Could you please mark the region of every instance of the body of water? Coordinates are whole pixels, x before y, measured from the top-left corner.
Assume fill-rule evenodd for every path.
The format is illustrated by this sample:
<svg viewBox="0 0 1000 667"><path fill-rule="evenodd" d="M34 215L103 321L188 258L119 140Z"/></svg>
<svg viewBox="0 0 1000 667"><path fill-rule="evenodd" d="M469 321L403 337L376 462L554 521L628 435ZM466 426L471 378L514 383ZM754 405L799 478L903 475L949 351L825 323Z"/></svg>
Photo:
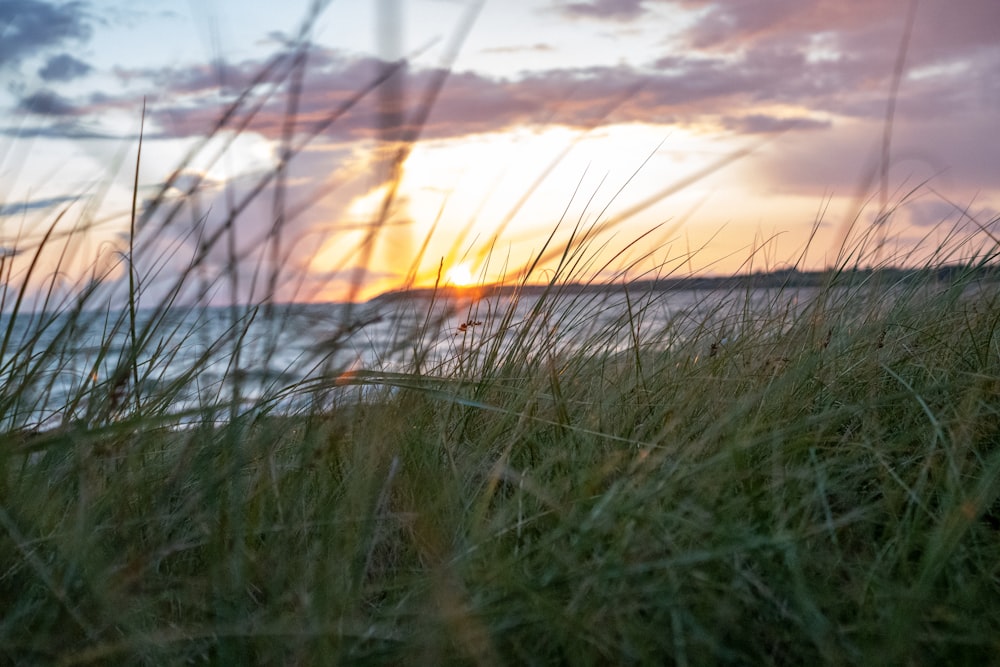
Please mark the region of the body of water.
<svg viewBox="0 0 1000 667"><path fill-rule="evenodd" d="M94 415L93 401L118 394L133 396L137 377L141 401L158 414L202 414L206 411L251 408L265 400L270 410L293 411L316 399L314 391L300 391L305 386L333 387L331 380L359 372L410 373L442 377L468 377L487 355L588 352L615 354L636 344L667 349L694 336L720 343L752 325L757 312L770 322L784 311L791 315L817 294L815 287L792 290L676 290L641 292L621 289L590 293L474 297L452 294L433 299L426 295L377 299L364 304L312 304L139 310L135 320L134 347L131 320L126 312L35 313L3 318L5 344L0 361L5 428L45 428ZM105 405L105 409L130 410L131 406Z"/></svg>

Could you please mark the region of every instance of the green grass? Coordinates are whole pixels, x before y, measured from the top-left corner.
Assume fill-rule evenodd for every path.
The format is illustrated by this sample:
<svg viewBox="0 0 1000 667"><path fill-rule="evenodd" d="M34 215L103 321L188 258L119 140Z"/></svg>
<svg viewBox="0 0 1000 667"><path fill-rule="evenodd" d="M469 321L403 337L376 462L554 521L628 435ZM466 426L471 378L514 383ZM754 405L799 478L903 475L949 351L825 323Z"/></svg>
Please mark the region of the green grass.
<svg viewBox="0 0 1000 667"><path fill-rule="evenodd" d="M566 352L552 331L571 308L556 293L542 300L527 321L516 325L495 314L511 348L500 355L489 333L447 375L373 372L317 376L288 390L324 397L317 406L282 416L262 400L225 421L204 419L179 429L167 399L122 380L117 408L41 431L8 428L0 461L1 654L7 662L78 664L417 662L425 664L800 663L985 664L1000 650L994 630L1000 623L1000 302L993 284L974 289L978 274L971 271L952 282L899 285L873 296L874 287L833 283L806 306L790 311L780 293L767 305L721 313L693 329L681 319L647 333L637 324L658 294L631 294L631 348L610 352L605 331L592 332L592 345ZM15 376L30 377L16 353L4 367ZM4 405L16 404L17 383L6 383Z"/></svg>
<svg viewBox="0 0 1000 667"><path fill-rule="evenodd" d="M795 288L772 289L763 303L750 287L706 294L700 307L662 323L652 313L670 293L629 290L626 314L609 326L586 329L597 302L565 287L597 275L595 238L582 230L565 249L543 247L538 257L563 256L549 289L522 319L508 303L456 320L427 302L424 326L397 332L406 367L352 370L334 361L347 332L373 324L353 318L288 376L252 375L258 347L251 353L246 333L257 318L281 323L282 309L266 297L229 309L227 331L214 339L175 316L185 293L202 306L221 285L252 279L273 289L280 279L265 262L238 275L233 224L192 232L198 252L151 306L147 290L170 274L144 244L181 215L179 205L160 219L133 210L127 249L117 259L128 276L127 299L113 298L107 266L64 298L41 266L44 253L64 254L89 221L59 232L62 214L38 240L24 240L1 259L3 321L0 362L0 662L11 664L870 664L990 664L1000 653L1000 293L986 271L1000 250L988 231L939 250L913 281L850 270L872 263L871 238L850 249L810 300L795 301ZM428 349L439 330L471 320L445 360ZM78 348L79 332L95 325L103 334L84 354ZM227 269L209 276L206 256L229 251ZM194 359L179 356L169 337L205 351ZM166 187L146 211L171 210ZM265 241L279 259L282 229ZM224 371L210 383L205 370L221 359ZM305 145L287 141L288 160ZM947 282L931 274L947 264Z"/></svg>

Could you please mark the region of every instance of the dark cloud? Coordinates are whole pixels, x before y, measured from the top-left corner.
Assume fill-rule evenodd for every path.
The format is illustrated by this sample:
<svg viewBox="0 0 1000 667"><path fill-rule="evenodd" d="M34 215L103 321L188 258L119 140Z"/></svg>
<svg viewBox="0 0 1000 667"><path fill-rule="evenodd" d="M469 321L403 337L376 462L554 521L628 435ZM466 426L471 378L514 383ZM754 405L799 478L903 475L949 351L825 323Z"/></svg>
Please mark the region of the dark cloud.
<svg viewBox="0 0 1000 667"><path fill-rule="evenodd" d="M39 69L38 74L43 80L51 82L55 81L64 82L85 76L92 71L92 67L88 64L68 54L62 53L49 59L43 67Z"/></svg>
<svg viewBox="0 0 1000 667"><path fill-rule="evenodd" d="M885 113L891 68L883 69L851 54L812 61L801 42L749 44L738 59L724 54L696 53L664 56L643 68L624 66L551 69L526 73L515 79L499 79L471 72L451 73L420 136L438 138L502 130L514 125L553 123L588 127L610 109L615 109L605 121L713 125L748 133L825 127L801 111L792 121L764 109L769 105L787 105L817 113L880 121ZM279 86L285 69L276 66L262 76L263 62L247 61L234 64L193 66L185 69L117 70L122 81L139 80L161 92L159 99L151 98L151 114L167 135L197 136L213 126L223 110L219 95L220 82L234 95L256 80ZM298 120L301 129L315 125L370 84L387 65L373 58L348 57L335 51L316 48L310 55ZM990 99L985 79L974 85L955 77L930 76L905 82L896 107L899 118L940 118L953 115L956 107L982 106ZM406 118L414 118L416 101L442 74L436 70L405 67L398 74L409 107L378 111L371 96L330 126L325 134L338 139L372 138L387 120L398 126L392 129L415 134L418 128L406 126ZM248 128L268 136L278 137L284 124L285 104L280 94L264 101ZM94 99L87 108L134 105L134 100Z"/></svg>
<svg viewBox="0 0 1000 667"><path fill-rule="evenodd" d="M909 203L906 208L909 214L909 219L912 224L925 227L938 226L954 220L962 214L961 210L951 203L939 200L932 200L928 201L918 201Z"/></svg>
<svg viewBox="0 0 1000 667"><path fill-rule="evenodd" d="M0 6L0 23L3 27L0 42L0 66L17 64L26 58L62 44L68 40L87 40L92 35L84 2L51 3L40 0L4 0Z"/></svg>
<svg viewBox="0 0 1000 667"><path fill-rule="evenodd" d="M996 209L967 203L961 204L941 199L928 199L908 203L905 208L910 223L916 226L926 228L938 228L952 231L975 232L986 230L995 236L1000 225L1000 218Z"/></svg>
<svg viewBox="0 0 1000 667"><path fill-rule="evenodd" d="M644 0L592 0L588 2L574 2L565 4L560 7L561 12L568 16L579 17L589 17L602 19L629 20L635 19L645 13Z"/></svg>
<svg viewBox="0 0 1000 667"><path fill-rule="evenodd" d="M270 86L280 84L281 67L260 78L264 63L246 62L237 65L161 70L119 70L115 73L123 80L142 79L161 90L161 98L151 98L150 114L167 133L174 136L194 136L203 134L215 124L225 106L219 102L219 81L225 79L232 94L244 90L257 78ZM542 100L524 100L506 83L471 73L451 74L423 136L444 136L501 129L510 123L524 121L544 106ZM300 128L306 130L323 121L378 78L387 64L374 58L346 58L332 51L318 50L310 58L297 120ZM443 74L436 70L414 70L404 66L398 74L411 104L406 109L376 109L374 95L364 100L330 127L326 135L339 139L373 138L387 121L395 124L395 131L415 132L417 128L406 125L406 118L413 118L415 100ZM280 95L264 101L248 128L270 137L279 137L284 124L286 104ZM117 103L104 99L103 104Z"/></svg>
<svg viewBox="0 0 1000 667"><path fill-rule="evenodd" d="M818 4L822 4L822 0L772 0L767 3L749 3L736 0L678 0L675 4L702 12L701 16L684 36L689 46L698 49L734 49L750 41L782 35L789 31L798 36L803 34L801 26L804 17L814 15ZM849 6L850 0L840 3ZM832 27L825 23L827 30Z"/></svg>
<svg viewBox="0 0 1000 667"><path fill-rule="evenodd" d="M830 57L851 57L864 59L874 69L891 67L899 47L910 2L906 0L871 2L867 0L771 0L766 3L754 3L743 0L672 0L672 4L702 13L700 17L683 35L687 47L699 50L737 52L750 46L758 47L762 44L796 46L803 49L822 47ZM969 57L981 49L997 49L996 26L1000 25L1000 4L992 0L970 0L963 2L960 9L950 0L922 0L918 4L906 62L911 68L941 60Z"/></svg>
<svg viewBox="0 0 1000 667"><path fill-rule="evenodd" d="M61 121L49 125L41 126L15 127L6 127L0 128L0 135L20 139L31 139L35 138L48 139L95 140L138 140L138 134L114 134L88 128L75 121ZM161 138L163 135L146 134L147 139Z"/></svg>
<svg viewBox="0 0 1000 667"><path fill-rule="evenodd" d="M20 215L32 210L46 209L70 202L76 201L78 197L68 196L37 199L6 204L0 204L0 217L6 217Z"/></svg>
<svg viewBox="0 0 1000 667"><path fill-rule="evenodd" d="M155 88L169 90L176 94L185 95L204 93L237 92L244 90L251 85L264 66L262 62L251 61L237 64L219 63L200 64L181 69L171 68L162 68L130 69L118 66L112 73L125 85L137 80L151 84ZM274 78L264 77L261 82L273 82Z"/></svg>
<svg viewBox="0 0 1000 667"><path fill-rule="evenodd" d="M999 129L997 119L984 115L959 122L949 118L899 122L893 127L889 161L890 200L900 197L913 188L923 190L932 189L956 198L974 198L979 192L996 207L995 193L1000 171L995 145L984 137L994 137ZM821 197L832 195L852 197L872 192L878 187L881 155L882 124L874 122L843 121L834 123L828 131L790 133L781 137L755 161L753 173L746 173L746 178L776 192Z"/></svg>
<svg viewBox="0 0 1000 667"><path fill-rule="evenodd" d="M83 113L67 99L51 90L43 90L22 98L17 107L22 111L42 116L76 116Z"/></svg>
<svg viewBox="0 0 1000 667"><path fill-rule="evenodd" d="M207 93L217 97L219 93L241 93L252 85L280 83L286 78L298 55L295 49L287 48L266 60L246 60L236 63L221 61L193 65L182 68L131 68L120 66L113 69L112 73L122 83L128 85L138 81L178 94L192 94ZM307 64L309 73L333 71L349 72L357 78L353 83L360 85L369 82L383 64L374 59L350 59L335 50L315 47L308 52Z"/></svg>

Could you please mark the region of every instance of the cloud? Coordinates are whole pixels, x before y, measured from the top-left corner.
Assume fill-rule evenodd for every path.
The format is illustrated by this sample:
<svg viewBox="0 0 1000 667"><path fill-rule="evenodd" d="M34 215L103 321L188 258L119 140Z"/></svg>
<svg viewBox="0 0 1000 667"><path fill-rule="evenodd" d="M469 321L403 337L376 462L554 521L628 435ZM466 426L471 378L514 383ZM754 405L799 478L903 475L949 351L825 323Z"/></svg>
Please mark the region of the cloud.
<svg viewBox="0 0 1000 667"><path fill-rule="evenodd" d="M640 64L536 69L505 78L472 71L450 72L423 127L413 125L419 101L445 75L441 71L408 64L397 73L401 96L391 100L372 93L333 122L326 122L383 72L387 63L319 46L311 47L295 124L301 136L320 129L320 142L375 141L390 123L394 135L447 139L523 126L561 125L579 128L605 123L638 123L752 135L801 130L780 138L788 158L771 158L772 178L787 190L824 192L827 187L852 190L870 168L872 150L879 144L906 3L863 3L858 0L777 0L752 7L738 0L677 0L671 5L699 13L681 35L683 44ZM952 180L962 186L991 188L1000 174L988 140L998 132L1000 45L983 26L1000 17L1000 4L971 0L957 13L940 0L921 0L896 108L892 147L893 176ZM257 109L252 120L241 110L229 124L272 140L281 138L286 119L287 74L295 52L287 43L274 59L159 68L118 68L114 73L130 90L67 99L45 90L22 99L20 109L37 115L39 123L59 121L48 128L18 129L39 136L81 136L80 122L106 116L109 109L136 110L142 101L137 90L148 91L148 139L200 137L215 125L231 99L257 82L243 109ZM615 20L653 5L648 2L562 3L594 17ZM932 29L930 21L941 21L940 35Z"/></svg>
<svg viewBox="0 0 1000 667"><path fill-rule="evenodd" d="M22 98L18 104L20 110L37 115L46 116L77 116L83 113L66 98L50 90L43 90Z"/></svg>
<svg viewBox="0 0 1000 667"><path fill-rule="evenodd" d="M726 117L721 120L724 127L742 134L766 134L783 132L793 130L806 130L829 129L833 124L828 120L819 120L806 117L778 117L761 114L751 114L746 116L736 117Z"/></svg>
<svg viewBox="0 0 1000 667"><path fill-rule="evenodd" d="M684 45L696 50L735 53L750 46L792 44L811 49L822 49L830 58L851 56L869 61L872 67L891 67L900 44L909 2L871 2L867 0L772 0L766 3L750 3L743 0L673 0L674 5L700 14L698 20L683 33ZM992 0L970 0L963 2L959 11L951 0L922 0L918 5L906 63L911 67L945 58L969 57L981 49L996 49L996 26L1000 24L1000 4Z"/></svg>
<svg viewBox="0 0 1000 667"><path fill-rule="evenodd" d="M544 43L534 43L536 44L525 46L496 47L480 49L480 53L499 54L524 53L528 52L539 53L547 53L555 50L551 45Z"/></svg>
<svg viewBox="0 0 1000 667"><path fill-rule="evenodd" d="M62 196L60 197L44 198L11 203L7 204L0 204L0 217L7 217L21 215L31 210L46 209L54 207L63 204L76 201L79 197L71 196Z"/></svg>
<svg viewBox="0 0 1000 667"><path fill-rule="evenodd" d="M627 20L634 20L646 12L643 6L645 0L592 0L588 2L573 2L562 5L559 9L565 15L572 17L584 17L602 19Z"/></svg>
<svg viewBox="0 0 1000 667"><path fill-rule="evenodd" d="M17 65L26 58L62 44L68 40L87 40L92 35L84 2L51 3L40 0L4 0L3 11L3 32L0 41L0 66Z"/></svg>
<svg viewBox="0 0 1000 667"><path fill-rule="evenodd" d="M12 137L18 139L59 139L82 140L138 140L138 135L134 133L110 133L88 128L75 121L60 121L49 125L21 127L20 126L0 128L0 136ZM161 138L162 135L146 135L147 139Z"/></svg>
<svg viewBox="0 0 1000 667"><path fill-rule="evenodd" d="M121 83L128 85L137 80L152 84L156 88L170 90L173 94L186 95L203 93L238 92L250 87L267 64L260 61L248 61L234 64L224 63L209 63L192 65L185 68L155 68L133 69L122 67L114 68L113 73ZM271 83L275 81L272 77L263 76L260 83Z"/></svg>
<svg viewBox="0 0 1000 667"><path fill-rule="evenodd" d="M149 100L151 115L169 136L200 136L215 124L225 106L219 100L220 80L233 95L250 87L255 79L270 86L281 85L280 75L288 71L279 67L262 76L265 62L247 61L236 65L216 66L203 65L177 69L117 70L116 75L123 80L144 80L159 89L160 97ZM540 104L516 99L505 83L472 73L457 73L450 76L425 136L451 136L479 127L479 131L491 131L507 125L505 119L538 109ZM371 57L346 57L332 50L316 49L310 55L297 122L306 131L327 119L375 81L388 64ZM405 66L397 75L411 103L406 109L382 110L375 107L376 95L369 95L324 132L328 137L344 140L374 138L387 120L394 122L396 131L416 129L406 126L406 117L413 115L416 99L442 76L442 72L431 69L415 69ZM285 121L286 102L279 95L266 98L247 128L270 138L280 137ZM451 112L439 117L438 112L452 106L451 102L459 102ZM449 129L443 123L461 120L458 126Z"/></svg>
<svg viewBox="0 0 1000 667"><path fill-rule="evenodd" d="M1000 215L995 208L974 204L961 204L939 199L930 199L907 203L905 210L909 223L922 229L938 229L951 233L977 234L981 232L992 235L995 240L1000 224Z"/></svg>
<svg viewBox="0 0 1000 667"><path fill-rule="evenodd" d="M643 66L563 68L532 71L508 80L472 72L453 72L448 76L420 137L443 138L501 130L514 126L552 123L585 128L597 121L713 126L751 134L828 126L825 121L807 120L815 116L837 116L882 122L891 69L875 67L863 57L846 54L816 59L810 55L808 39L748 43L738 57L723 53L699 52L665 55ZM155 69L117 69L118 78L160 92L150 98L150 115L165 136L199 136L213 126L226 106L220 100L220 85L231 99L257 81L262 83L259 108L247 129L276 139L284 128L286 106L281 94L265 98L263 92L283 85L289 53L267 71L265 61ZM375 58L353 56L315 46L310 53L297 122L302 129L316 126L373 82L387 65ZM418 128L409 125L421 96L444 75L438 70L404 66L398 74L404 107L379 110L375 95L367 96L324 130L324 135L335 140L372 139L388 120L396 131L416 135ZM985 78L974 85L958 76L928 75L904 82L897 105L898 118L940 119L953 116L956 104L970 113L992 100ZM67 100L39 99L31 107L36 111L94 113L113 107L135 107L136 99L104 95L81 102L75 110ZM1000 61L1000 52L985 52L972 70L990 71L988 65ZM793 110L775 113L775 106Z"/></svg>
<svg viewBox="0 0 1000 667"><path fill-rule="evenodd" d="M48 82L57 81L64 82L85 76L92 71L92 67L88 64L68 54L62 53L49 59L43 67L39 69L38 74L43 80Z"/></svg>
<svg viewBox="0 0 1000 667"><path fill-rule="evenodd" d="M451 72L422 131L423 138L444 138L503 130L512 126L552 123L583 127L602 121L608 111L622 105L608 120L655 123L696 123L715 115L730 116L733 106L750 109L754 102L779 101L804 94L825 96L829 93L806 75L790 76L802 67L803 58L794 54L759 53L751 55L743 64L732 64L715 57L676 57L662 60L645 70L625 66L556 69L525 74L516 79L493 78L473 72ZM118 71L120 78L142 78L154 83L163 95L149 106L164 133L174 136L195 136L206 132L221 114L218 92L219 80L249 85L264 64L246 62L216 71L204 65L178 70ZM372 58L349 58L330 52L320 59L309 57L313 67L308 71L299 110L300 128L315 125L371 83L386 64ZM324 133L331 138L342 140L374 138L387 118L396 124L394 131L416 133L419 129L408 124L422 95L443 73L437 70L406 67L399 74L408 105L387 115L376 107L374 95L362 101ZM264 103L248 128L274 139L280 135L284 123L285 104L278 97ZM787 70L791 75L778 84L771 80L774 70ZM883 114L883 105L872 113Z"/></svg>
<svg viewBox="0 0 1000 667"><path fill-rule="evenodd" d="M470 72L451 72L423 129L407 125L422 94L443 76L439 71L407 65L398 75L405 108L379 109L372 94L323 131L325 137L344 141L375 138L388 120L394 131L433 139L504 130L514 125L551 123L586 127L614 108L607 121L716 127L749 134L829 126L809 118L851 118L879 123L883 117L907 3L870 3L860 0L777 0L762 4L735 0L662 0L662 4L696 13L680 38L686 49L676 48L644 65L540 69L506 79ZM992 0L971 0L957 13L943 0L923 0L919 6L907 62L915 76L904 79L897 103L897 118L931 120L1000 108L997 78L991 74L1000 64L1000 46L985 25L1000 25L1000 5ZM281 135L286 107L280 92L295 52L288 43L274 61L246 60L234 63L208 63L178 68L117 68L118 80L160 93L149 96L150 116L165 136L198 136L213 126L229 100L257 82L280 91L269 99L257 95L262 105L247 128L273 139ZM297 122L300 128L315 127L371 83L387 65L377 60L315 46L311 48ZM104 112L109 106L136 107L136 93L122 93L115 99L66 100L40 96L22 103L22 108L49 115ZM557 4L563 13L616 20L640 14L653 0L598 0ZM542 51L552 47L537 43L532 49Z"/></svg>

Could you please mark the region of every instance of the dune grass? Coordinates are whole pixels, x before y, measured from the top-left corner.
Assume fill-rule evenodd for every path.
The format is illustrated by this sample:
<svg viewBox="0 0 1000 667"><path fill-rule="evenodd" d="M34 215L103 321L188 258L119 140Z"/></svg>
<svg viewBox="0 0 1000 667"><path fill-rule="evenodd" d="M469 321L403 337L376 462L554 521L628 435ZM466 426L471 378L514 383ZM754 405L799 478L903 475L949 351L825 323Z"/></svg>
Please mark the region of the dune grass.
<svg viewBox="0 0 1000 667"><path fill-rule="evenodd" d="M573 304L591 297L550 292L517 322L501 308L479 327L468 327L447 370L321 372L250 401L220 420L218 405L178 411L174 386L197 379L198 359L174 383L134 389L133 370L151 377L168 356L122 353L120 378L69 393L83 417L42 429L14 423L29 394L44 395L47 362L66 359L76 311L65 314L55 335L42 335L54 320L38 314L26 336L6 344L0 518L1 653L8 662L79 664L415 662L426 664L789 663L986 663L997 654L1000 581L1000 296L973 266L944 284L927 278L891 285L856 284L851 272L831 273L828 286L802 301L790 286L761 301L757 292L706 293L697 323L686 310L653 329L643 328L644 316L670 293L632 293L622 318L569 349L558 331L574 331ZM312 397L305 409L274 410L278 393Z"/></svg>
<svg viewBox="0 0 1000 667"><path fill-rule="evenodd" d="M674 295L625 282L618 317L596 320L601 301L570 286L593 280L592 240L569 245L543 296L442 304L462 296L440 289L432 299L394 302L418 315L393 329L384 367L350 367L337 359L348 339L380 321L352 308L310 355L272 369L291 310L269 299L278 278L260 263L251 279L272 287L258 300L219 311L204 306L217 285L240 280L234 260L219 276L204 275L211 251L239 252L231 239L242 202L220 228L197 230L197 253L151 305L144 290L170 272L142 257L145 229L162 229L180 216L166 186L144 213L133 209L128 246L119 257L127 282L100 271L64 299L32 260L12 275L13 257L53 252L74 239L50 232L4 256L0 366L0 661L12 664L851 664L989 664L1000 651L1000 293L994 284L997 243L976 246L958 266L944 250L911 276L860 271L864 249L847 252L819 289L741 287L702 293L697 306L661 314ZM249 191L252 198L280 179L284 164ZM262 342L249 335L259 321L276 333ZM219 123L241 122L242 96ZM280 258L281 228L266 252ZM29 308L24 298L33 289L44 297ZM284 160L302 148L287 139ZM205 318L224 318L224 326L206 327Z"/></svg>

